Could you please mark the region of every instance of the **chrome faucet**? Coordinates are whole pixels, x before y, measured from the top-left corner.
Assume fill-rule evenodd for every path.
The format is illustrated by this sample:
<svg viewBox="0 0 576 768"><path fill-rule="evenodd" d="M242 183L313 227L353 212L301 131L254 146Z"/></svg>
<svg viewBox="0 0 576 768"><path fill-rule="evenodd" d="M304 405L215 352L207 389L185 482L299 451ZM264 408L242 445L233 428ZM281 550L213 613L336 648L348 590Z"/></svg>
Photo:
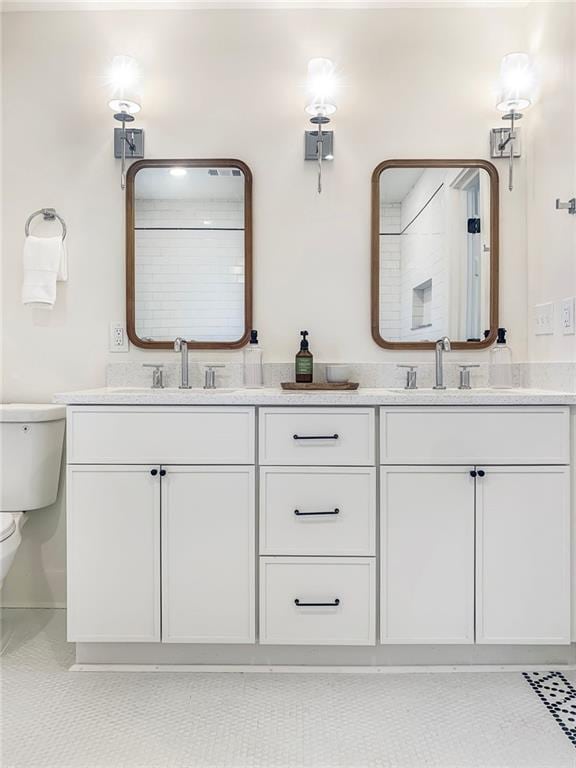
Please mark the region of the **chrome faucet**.
<svg viewBox="0 0 576 768"><path fill-rule="evenodd" d="M435 382L434 389L438 390L442 390L446 389L444 382L443 359L443 352L451 352L451 344L449 339L447 336L443 336L436 342L435 349Z"/></svg>
<svg viewBox="0 0 576 768"><path fill-rule="evenodd" d="M188 345L186 340L180 337L175 339L174 346L174 350L181 353L181 383L178 388L186 389L191 388L189 384L188 361Z"/></svg>

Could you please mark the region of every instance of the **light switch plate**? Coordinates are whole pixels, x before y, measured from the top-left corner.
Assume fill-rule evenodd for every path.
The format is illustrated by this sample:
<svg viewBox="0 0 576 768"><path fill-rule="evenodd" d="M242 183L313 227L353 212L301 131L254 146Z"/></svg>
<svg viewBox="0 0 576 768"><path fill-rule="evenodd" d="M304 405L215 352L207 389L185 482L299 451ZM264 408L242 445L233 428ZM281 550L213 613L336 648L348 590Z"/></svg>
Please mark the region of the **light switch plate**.
<svg viewBox="0 0 576 768"><path fill-rule="evenodd" d="M562 333L565 335L570 335L575 334L576 330L575 325L575 297L569 297L561 300L561 323Z"/></svg>
<svg viewBox="0 0 576 768"><path fill-rule="evenodd" d="M119 352L129 352L129 343L125 325L122 321L111 321L109 329L109 351L114 353Z"/></svg>
<svg viewBox="0 0 576 768"><path fill-rule="evenodd" d="M550 335L554 333L554 305L551 301L550 303L536 305L535 310L535 328L534 330L536 335Z"/></svg>

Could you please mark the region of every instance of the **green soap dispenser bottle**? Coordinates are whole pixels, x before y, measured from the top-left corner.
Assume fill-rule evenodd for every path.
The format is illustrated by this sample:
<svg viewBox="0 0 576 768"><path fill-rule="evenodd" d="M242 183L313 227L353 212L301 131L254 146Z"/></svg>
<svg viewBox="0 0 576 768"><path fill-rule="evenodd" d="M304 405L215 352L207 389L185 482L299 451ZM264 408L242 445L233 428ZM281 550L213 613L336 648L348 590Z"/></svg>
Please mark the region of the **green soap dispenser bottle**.
<svg viewBox="0 0 576 768"><path fill-rule="evenodd" d="M313 356L309 349L309 343L307 339L308 331L301 331L302 339L300 345L300 349L295 358L295 379L297 383L313 383Z"/></svg>

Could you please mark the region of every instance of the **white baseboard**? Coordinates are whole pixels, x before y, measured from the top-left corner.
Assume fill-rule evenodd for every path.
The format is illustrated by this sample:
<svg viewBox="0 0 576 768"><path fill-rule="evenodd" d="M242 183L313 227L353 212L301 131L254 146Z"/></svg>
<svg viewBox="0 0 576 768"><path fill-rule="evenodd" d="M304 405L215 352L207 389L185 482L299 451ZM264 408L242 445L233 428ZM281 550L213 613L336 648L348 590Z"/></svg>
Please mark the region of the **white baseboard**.
<svg viewBox="0 0 576 768"><path fill-rule="evenodd" d="M31 602L24 604L18 601L14 602L10 601L4 602L0 602L0 608L4 609L55 609L57 610L66 609L66 602Z"/></svg>
<svg viewBox="0 0 576 768"><path fill-rule="evenodd" d="M454 673L481 673L549 671L572 671L576 669L576 664L554 665L472 665L445 666L441 665L417 666L325 666L313 665L307 666L285 665L242 665L162 664L155 665L141 664L75 664L70 667L71 672L155 672L222 673L260 673L335 674L404 674L437 673L449 674Z"/></svg>

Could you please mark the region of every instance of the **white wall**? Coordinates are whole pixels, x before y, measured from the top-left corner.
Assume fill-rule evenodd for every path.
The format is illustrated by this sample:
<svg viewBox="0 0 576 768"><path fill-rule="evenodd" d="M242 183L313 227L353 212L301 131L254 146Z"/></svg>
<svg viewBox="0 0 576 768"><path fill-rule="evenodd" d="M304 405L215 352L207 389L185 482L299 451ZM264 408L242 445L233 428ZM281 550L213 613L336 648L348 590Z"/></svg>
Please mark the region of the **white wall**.
<svg viewBox="0 0 576 768"><path fill-rule="evenodd" d="M2 369L6 400L48 400L55 391L102 385L108 354L108 323L124 316L123 198L119 185L119 168L111 153L114 126L102 81L113 54L128 53L140 60L145 76L145 101L137 125L145 127L148 158L231 157L246 161L254 173L255 319L269 361L290 360L297 350L299 329L307 327L317 360L374 361L409 357L379 349L371 339L369 302L370 174L380 160L398 157L487 157L488 130L498 123L492 90L502 54L526 47L526 12L523 8L366 11L185 11L13 13L4 17L4 113L3 236L5 344ZM55 311L41 314L19 305L23 224L29 213L42 206L55 206L69 225L70 282L61 288ZM37 515L27 526L25 543L4 589L7 603L64 601L63 502ZM315 194L315 164L303 162L304 82L307 59L322 54L336 60L342 79L335 121L335 162L326 166L323 196ZM516 193L502 192L501 317L520 360L526 351L525 195L523 161L519 164ZM146 351L132 350L133 358L149 361ZM571 190L567 187L552 192L566 196ZM419 352L412 359L429 358Z"/></svg>
<svg viewBox="0 0 576 768"><path fill-rule="evenodd" d="M525 113L527 170L528 258L529 272L528 310L529 326L528 345L529 359L535 361L576 361L576 335L562 335L560 324L560 300L576 294L576 217L555 209L555 198L566 200L576 196L576 4L572 2L537 3L529 10L530 50L533 56L539 81L540 93L534 106ZM549 302L555 303L555 335L535 336L533 318L535 305Z"/></svg>

